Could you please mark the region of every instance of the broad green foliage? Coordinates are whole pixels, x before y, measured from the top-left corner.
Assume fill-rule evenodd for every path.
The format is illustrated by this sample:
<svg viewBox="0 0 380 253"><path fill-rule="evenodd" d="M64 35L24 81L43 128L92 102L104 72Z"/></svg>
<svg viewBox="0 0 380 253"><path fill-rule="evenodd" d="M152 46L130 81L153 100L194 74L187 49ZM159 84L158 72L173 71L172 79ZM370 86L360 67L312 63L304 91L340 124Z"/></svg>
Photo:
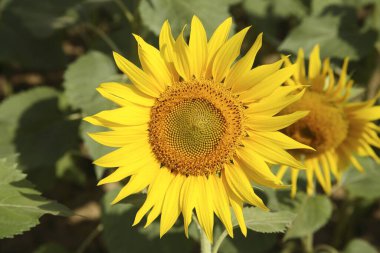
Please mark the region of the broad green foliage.
<svg viewBox="0 0 380 253"><path fill-rule="evenodd" d="M65 88L65 94L71 106L76 109L81 109L85 115L90 115L105 109L112 109L112 103L100 96L96 89L102 82L110 81L121 78L117 78L116 66L110 57L100 52L92 51L77 59L74 63L70 64L64 75L65 80L63 84Z"/></svg>
<svg viewBox="0 0 380 253"><path fill-rule="evenodd" d="M132 203L123 203L115 205L110 204L118 191L107 192L102 202L103 209L102 222L104 226L103 238L107 247L109 252L116 253L132 252L136 253L155 252L159 253L174 252L190 253L193 252L193 245L191 240L187 240L183 232L182 228L174 228L167 234L163 238L159 239L159 223L155 222L145 229L142 224L132 228L135 213L138 209Z"/></svg>
<svg viewBox="0 0 380 253"><path fill-rule="evenodd" d="M9 12L19 19L32 34L37 37L47 37L52 35L55 30L64 28L74 23L78 17L74 14L76 14L72 8L77 4L81 2L81 0L66 0L64 1L58 0L40 1L18 0L12 3L9 7Z"/></svg>
<svg viewBox="0 0 380 253"><path fill-rule="evenodd" d="M349 243L344 250L343 253L378 253L378 251L371 245L367 242L363 240L359 239L355 239L349 242Z"/></svg>
<svg viewBox="0 0 380 253"><path fill-rule="evenodd" d="M295 218L295 214L289 211L269 212L264 211L258 208L250 207L244 207L243 212L247 227L248 228L254 231L262 233L276 233L285 232L286 230ZM233 220L233 225L236 226L238 225L236 219Z"/></svg>
<svg viewBox="0 0 380 253"><path fill-rule="evenodd" d="M380 166L375 163L371 158L364 158L360 160L366 170L362 173L351 167L344 176L343 182L343 186L348 190L350 197L355 197L362 198L370 200L374 200L380 197Z"/></svg>
<svg viewBox="0 0 380 253"><path fill-rule="evenodd" d="M201 0L188 1L176 0L142 0L139 7L140 14L143 22L147 27L157 35L159 34L162 25L165 20L169 20L173 31L173 35L177 36L185 25L190 23L190 21L193 15L197 15L202 21L207 33L211 36L211 32L215 29L217 25L230 16L228 12L230 6L239 2L239 0L211 0L207 1Z"/></svg>
<svg viewBox="0 0 380 253"><path fill-rule="evenodd" d="M8 238L26 231L39 224L39 219L43 214L64 215L71 215L71 212L65 207L55 202L50 201L39 195L42 194L34 189L32 184L24 178L27 176L21 172L14 163L10 162L5 158L1 158L0 161L0 239L4 238Z"/></svg>
<svg viewBox="0 0 380 253"><path fill-rule="evenodd" d="M357 25L351 21L353 20L355 14L351 12L347 12L341 16L333 16L329 15L318 17L308 17L302 20L301 24L292 30L280 46L279 49L286 52L290 52L296 54L299 48L303 48L305 51L305 55L309 55L315 44L320 44L322 57L343 58L348 57L353 60L357 60L369 54L372 50L371 45L373 45L376 39L376 33L373 31L361 31Z"/></svg>
<svg viewBox="0 0 380 253"><path fill-rule="evenodd" d="M78 134L78 120L71 120L63 111L60 107L60 93L51 88L42 87L44 88L37 88L15 95L4 101L0 105L0 131L4 134L5 138L0 138L0 153L6 154L19 153L19 159L21 167L28 171L28 174L34 183L41 187L45 188L54 183L55 163L63 156L66 151L76 147L79 141Z"/></svg>
<svg viewBox="0 0 380 253"><path fill-rule="evenodd" d="M295 200L290 203L289 209L296 213L297 216L285 235L285 239L295 238L302 237L315 232L325 225L329 219L332 213L332 205L328 197L323 195L309 196L303 193L298 193Z"/></svg>

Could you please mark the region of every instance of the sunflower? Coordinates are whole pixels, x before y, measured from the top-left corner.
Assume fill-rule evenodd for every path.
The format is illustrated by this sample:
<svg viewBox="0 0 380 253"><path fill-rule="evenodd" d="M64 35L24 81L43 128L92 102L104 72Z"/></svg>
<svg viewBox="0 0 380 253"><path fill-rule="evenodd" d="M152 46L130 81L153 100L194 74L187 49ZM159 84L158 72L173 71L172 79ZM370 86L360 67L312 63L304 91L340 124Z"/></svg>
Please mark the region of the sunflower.
<svg viewBox="0 0 380 253"><path fill-rule="evenodd" d="M345 59L337 81L328 58L321 62L319 45L315 45L310 55L308 76L305 72L303 49L299 50L297 59L294 65L297 69L291 79L287 81L290 87L298 85L305 85L309 86L302 99L286 108L283 112L290 113L300 110L306 110L310 111L309 115L283 130L287 135L304 144L313 147L317 152L305 150L295 150L294 155L302 160L306 168L307 193L311 195L315 193L314 176L326 194L331 194L332 175L339 181L344 170L351 164L360 171L364 171L364 169L355 157L359 155L372 157L375 161L380 162L379 158L374 151L371 146L380 147L380 140L377 134L380 129L373 121L380 118L380 106L374 106L376 98L363 102L348 102L353 83L347 76L348 58ZM292 190L290 195L295 196L297 188L297 181L299 170L291 169ZM281 179L290 166L283 165L276 175ZM291 67L292 63L284 56L285 65Z"/></svg>
<svg viewBox="0 0 380 253"><path fill-rule="evenodd" d="M230 206L235 214L243 234L247 233L242 210L243 204L247 203L267 210L266 204L254 193L251 182L274 188L284 187L282 183L271 171L268 164L284 164L296 168L303 168L302 164L288 153L287 149L309 148L278 131L305 116L307 112L294 112L288 115L275 115L286 106L301 98L302 92L295 92L300 86L283 88L282 84L295 72L295 66L281 68L283 60L251 69L256 55L262 44L261 33L245 56L236 62L244 38L249 28L244 29L228 39L232 21L229 17L218 27L209 40L201 21L195 15L192 20L189 44L184 39L183 32L174 40L168 21L163 24L159 38L159 50L152 46L135 34L142 70L117 53L113 55L119 69L127 75L132 84L112 83L102 83L98 89L101 95L119 105L117 109L103 111L84 119L92 124L107 127L110 131L89 134L99 144L119 148L93 162L97 165L105 167L118 167L114 172L100 181L99 185L115 182L131 177L112 203L117 202L146 188L147 198L136 214L134 225L139 223L147 213L146 227L160 215L160 236L164 235L173 225L182 212L186 237L194 209L198 222L211 242L213 237L214 212L233 237Z"/></svg>

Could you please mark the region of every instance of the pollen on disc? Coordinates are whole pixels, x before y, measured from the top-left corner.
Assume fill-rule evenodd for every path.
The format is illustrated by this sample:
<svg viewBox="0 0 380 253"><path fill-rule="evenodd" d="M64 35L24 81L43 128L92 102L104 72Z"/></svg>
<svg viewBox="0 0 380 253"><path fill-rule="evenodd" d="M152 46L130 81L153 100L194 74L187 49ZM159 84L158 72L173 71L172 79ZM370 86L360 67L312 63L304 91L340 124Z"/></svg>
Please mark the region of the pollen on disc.
<svg viewBox="0 0 380 253"><path fill-rule="evenodd" d="M173 85L166 90L157 101L151 112L151 119L149 124L150 142L153 152L161 163L173 171L186 175L207 175L215 172L222 167L225 162L232 156L242 134L242 117L243 106L234 98L230 92L225 90L220 84L215 84L210 81L204 80L202 81L181 82Z"/></svg>

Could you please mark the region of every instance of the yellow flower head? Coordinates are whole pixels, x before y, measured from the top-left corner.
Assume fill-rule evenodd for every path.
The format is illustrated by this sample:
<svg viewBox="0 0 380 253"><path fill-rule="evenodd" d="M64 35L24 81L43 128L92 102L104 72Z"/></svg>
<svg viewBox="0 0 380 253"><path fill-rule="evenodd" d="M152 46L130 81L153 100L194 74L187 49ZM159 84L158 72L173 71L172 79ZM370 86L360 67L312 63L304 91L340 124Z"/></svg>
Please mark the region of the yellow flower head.
<svg viewBox="0 0 380 253"><path fill-rule="evenodd" d="M230 236L233 236L230 208L234 211L243 234L247 232L242 212L244 202L267 210L263 202L255 193L251 185L252 182L274 188L284 187L282 183L269 169L268 164L284 164L299 169L304 166L289 154L286 149L309 148L278 131L305 116L307 112L295 112L288 115L276 116L282 109L300 98L303 92L294 94L299 87L285 87L281 85L295 72L295 65L280 69L284 60L251 69L256 55L261 46L262 38L261 33L246 55L236 62L244 38L249 28L244 29L228 39L232 21L231 17L225 20L208 40L203 25L197 17L192 18L189 45L184 41L183 32L174 40L168 21L163 24L159 39L159 51L135 34L142 70L115 52L114 57L118 68L127 75L132 84L112 83L101 84L98 90L103 96L119 105L118 109L104 111L84 119L93 124L106 127L112 131L89 134L93 139L104 145L119 148L93 162L102 167L119 167L112 174L101 180L99 184L116 182L131 177L112 203L117 202L147 188L147 199L135 216L135 225L147 214L147 226L161 214L160 235L165 234L173 225L182 212L186 236L194 208L200 224L211 241L213 233L214 213L223 222Z"/></svg>
<svg viewBox="0 0 380 253"><path fill-rule="evenodd" d="M317 152L311 152L307 150L295 150L296 157L302 158L306 168L307 194L313 194L315 190L314 176L327 194L331 193L331 174L339 180L343 171L349 164L353 164L358 170L363 171L362 167L354 155L369 156L379 162L379 158L370 146L380 147L380 140L377 134L380 130L372 121L380 119L380 106L374 106L377 98L364 102L349 102L348 99L354 82L347 77L348 58L345 59L337 81L328 59L321 63L318 44L311 52L307 76L305 72L303 49L299 50L297 59L294 65L297 69L289 81L290 87L301 84L310 86L304 95L302 99L285 109L283 113L289 113L299 110L310 110L310 114L284 130L286 134L300 142L313 147ZM292 185L292 196L296 193L298 170L292 169L291 175ZM277 175L282 178L289 166L282 166ZM286 65L291 67L292 63L288 59L284 58Z"/></svg>

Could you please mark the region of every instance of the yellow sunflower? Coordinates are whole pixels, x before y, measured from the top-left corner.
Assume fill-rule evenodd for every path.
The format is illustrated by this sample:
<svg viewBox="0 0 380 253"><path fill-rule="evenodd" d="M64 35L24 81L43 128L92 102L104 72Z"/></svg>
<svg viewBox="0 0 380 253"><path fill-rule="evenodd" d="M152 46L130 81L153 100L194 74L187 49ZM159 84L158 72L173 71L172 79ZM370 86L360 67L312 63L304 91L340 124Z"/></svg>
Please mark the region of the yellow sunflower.
<svg viewBox="0 0 380 253"><path fill-rule="evenodd" d="M288 115L275 116L286 106L301 98L302 92L292 93L300 87L282 87L283 83L295 72L295 65L280 69L284 60L251 69L256 55L263 41L261 33L246 55L236 62L244 38L249 28L244 29L228 39L232 18L225 19L208 41L203 25L197 17L192 18L189 44L185 43L183 32L174 40L168 21L163 24L159 38L159 50L148 44L140 37L135 34L142 70L117 53L113 53L118 68L127 75L132 84L112 83L101 84L98 90L104 97L118 104L120 108L104 111L84 119L93 124L109 128L111 131L89 134L93 139L104 145L119 148L93 162L104 167L119 167L113 173L100 181L99 185L115 182L131 177L112 203L116 202L147 188L147 198L136 215L134 224L138 224L147 213L146 227L160 215L160 236L164 235L173 225L182 212L186 237L194 208L199 223L211 242L213 237L214 212L224 224L230 236L233 236L230 207L234 212L243 234L247 232L242 211L244 202L267 210L265 203L254 193L251 182L275 188L282 187L282 183L269 169L268 164L284 164L296 168L303 168L302 164L289 154L286 149L309 148L278 131L305 116L308 112L295 112Z"/></svg>
<svg viewBox="0 0 380 253"><path fill-rule="evenodd" d="M307 76L305 72L304 59L304 53L302 49L299 50L297 59L294 65L297 69L291 79L287 81L290 87L301 84L310 86L305 93L302 99L291 105L282 112L289 113L299 110L307 110L311 112L307 116L284 130L287 135L298 141L314 148L316 152L305 150L295 150L294 155L302 160L306 168L307 192L310 196L315 193L314 175L326 194L331 194L331 187L332 175L339 181L344 170L350 164L354 165L359 171L365 170L354 156L369 156L379 162L380 160L370 145L380 148L380 140L377 134L380 129L373 121L380 118L380 106L374 106L377 98L364 102L348 102L353 82L347 77L348 58L345 59L337 81L330 65L329 59L325 59L322 64L319 52L319 44L312 49ZM291 169L292 190L290 194L295 195L297 188L297 181L299 170ZM282 166L277 174L281 179L288 168L288 166ZM291 67L292 63L284 56L285 65Z"/></svg>

